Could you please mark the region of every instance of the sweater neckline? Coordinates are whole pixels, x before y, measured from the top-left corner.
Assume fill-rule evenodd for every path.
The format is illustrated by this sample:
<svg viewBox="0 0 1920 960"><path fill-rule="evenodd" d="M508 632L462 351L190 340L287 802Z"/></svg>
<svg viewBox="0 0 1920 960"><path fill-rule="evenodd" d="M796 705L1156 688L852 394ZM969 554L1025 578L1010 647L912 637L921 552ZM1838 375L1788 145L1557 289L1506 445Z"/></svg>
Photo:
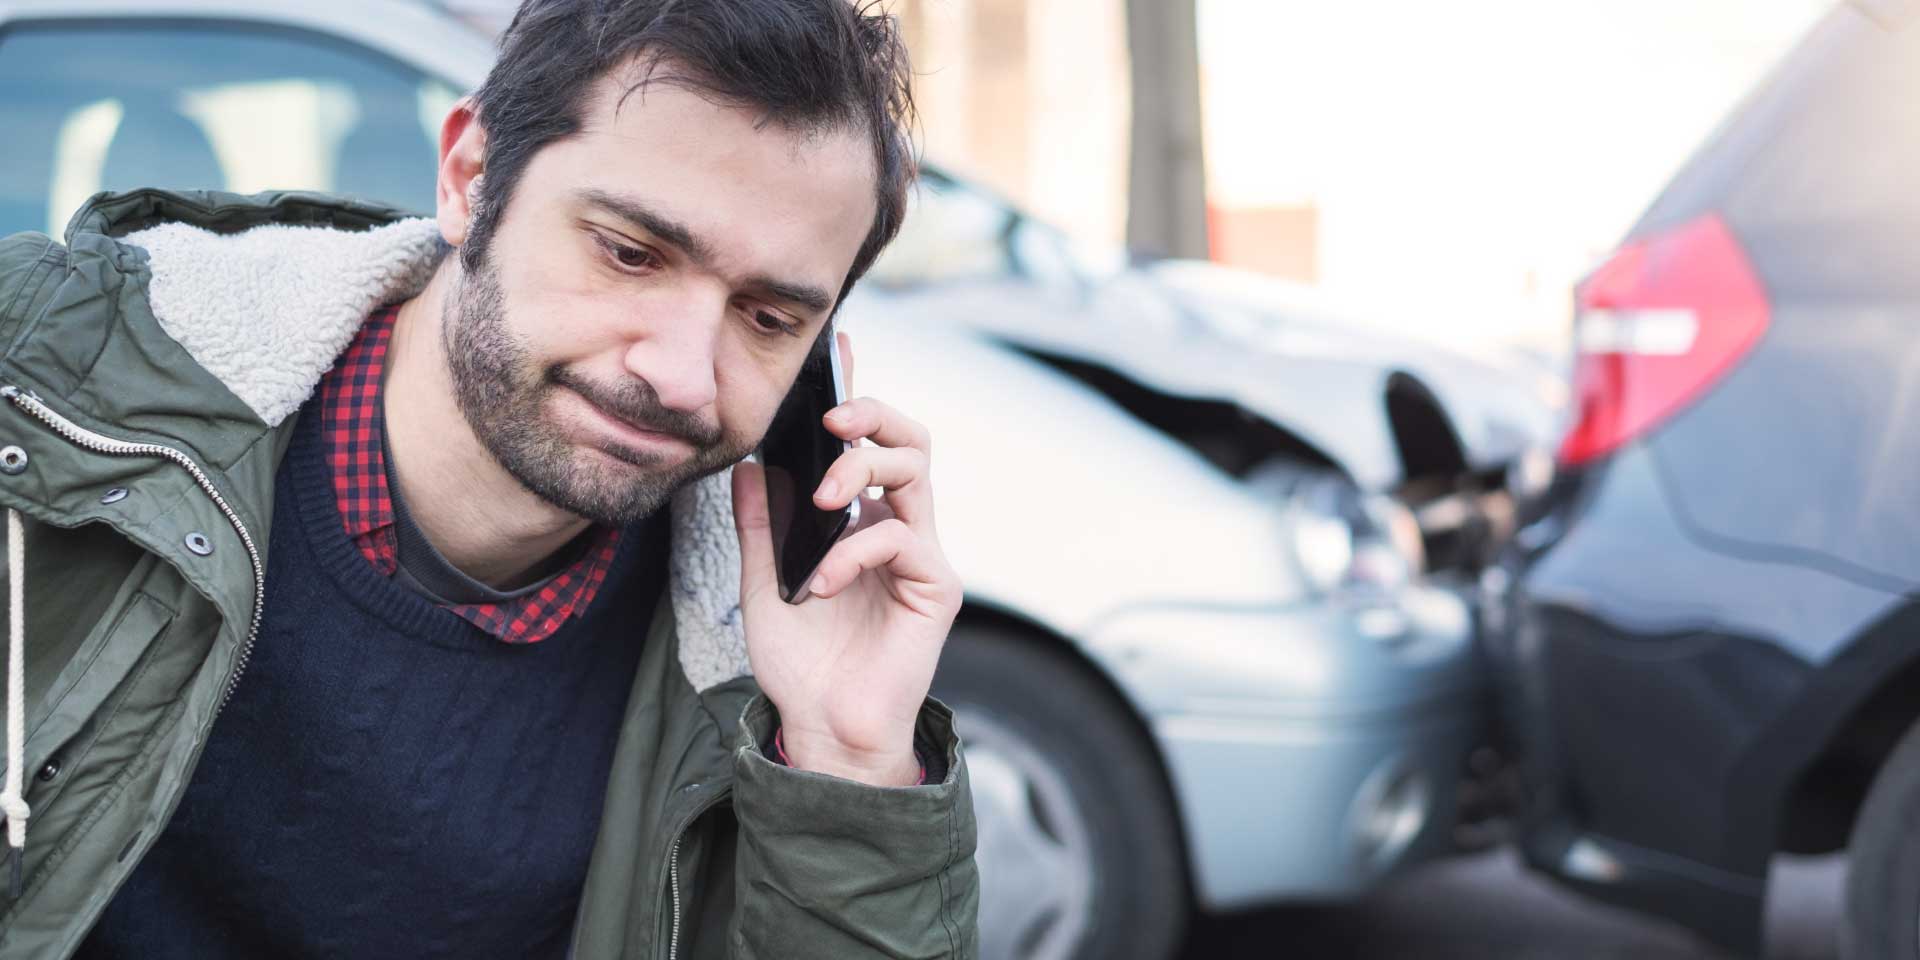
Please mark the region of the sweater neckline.
<svg viewBox="0 0 1920 960"><path fill-rule="evenodd" d="M667 533L653 516L630 525L623 533L607 573L607 581L585 609L576 610L554 635L534 644L513 644L500 640L458 614L376 571L348 537L332 487L330 467L326 460L319 411L310 406L298 412L287 460L290 496L306 542L319 565L350 601L406 635L443 645L474 645L533 649L562 644L581 622L611 601L611 596L631 586L628 582L642 546Z"/></svg>

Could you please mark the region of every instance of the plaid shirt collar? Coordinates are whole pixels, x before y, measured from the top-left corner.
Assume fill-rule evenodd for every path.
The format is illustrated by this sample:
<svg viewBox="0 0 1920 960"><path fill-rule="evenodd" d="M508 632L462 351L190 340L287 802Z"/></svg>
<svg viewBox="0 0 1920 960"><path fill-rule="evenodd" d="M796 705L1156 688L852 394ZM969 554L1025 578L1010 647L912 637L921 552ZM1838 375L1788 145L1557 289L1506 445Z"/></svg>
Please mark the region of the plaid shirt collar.
<svg viewBox="0 0 1920 960"><path fill-rule="evenodd" d="M384 365L398 307L394 304L374 312L321 384L322 424L337 505L348 537L382 576L393 577L398 565L394 512L382 449L383 425L382 386ZM619 541L619 528L596 525L590 535L594 539L575 562L557 574L540 589L508 602L481 604L447 604L443 607L506 643L533 643L552 635L574 613L586 610L604 580Z"/></svg>

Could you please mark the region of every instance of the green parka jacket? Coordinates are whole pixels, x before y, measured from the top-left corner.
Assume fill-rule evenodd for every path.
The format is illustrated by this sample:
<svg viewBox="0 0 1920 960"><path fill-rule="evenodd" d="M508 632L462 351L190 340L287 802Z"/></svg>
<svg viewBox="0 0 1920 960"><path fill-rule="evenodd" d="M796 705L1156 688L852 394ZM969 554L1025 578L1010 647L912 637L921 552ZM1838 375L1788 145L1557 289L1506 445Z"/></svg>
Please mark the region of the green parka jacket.
<svg viewBox="0 0 1920 960"><path fill-rule="evenodd" d="M372 308L415 295L430 277L440 251L435 225L386 208L312 193L235 194L142 190L94 197L72 220L63 244L35 232L0 238L0 502L23 518L25 563L7 570L24 610L24 799L29 810L20 896L14 899L0 870L0 959L67 957L170 819L226 697L241 683L259 619L277 463L288 445L296 412ZM726 473L687 487L673 501L670 585L645 635L575 926L572 955L579 958L742 958L975 957L975 826L967 777L947 708L929 699L917 735L947 750L945 780L918 788L878 788L769 763L759 749L778 719L749 676L737 605L738 559Z"/></svg>

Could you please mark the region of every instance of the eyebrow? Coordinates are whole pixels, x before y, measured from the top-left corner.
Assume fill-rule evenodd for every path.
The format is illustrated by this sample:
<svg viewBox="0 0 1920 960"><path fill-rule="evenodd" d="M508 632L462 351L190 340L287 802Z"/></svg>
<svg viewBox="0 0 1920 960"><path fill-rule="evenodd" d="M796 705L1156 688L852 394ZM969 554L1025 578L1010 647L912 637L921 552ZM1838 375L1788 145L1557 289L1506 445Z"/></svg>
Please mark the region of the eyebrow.
<svg viewBox="0 0 1920 960"><path fill-rule="evenodd" d="M636 199L596 189L585 189L577 192L578 199L615 215L680 251L696 264L709 270L715 257L713 247L682 223L655 211ZM785 281L763 275L754 275L746 279L745 286L771 297L821 313L833 307L834 297L821 287L801 282Z"/></svg>

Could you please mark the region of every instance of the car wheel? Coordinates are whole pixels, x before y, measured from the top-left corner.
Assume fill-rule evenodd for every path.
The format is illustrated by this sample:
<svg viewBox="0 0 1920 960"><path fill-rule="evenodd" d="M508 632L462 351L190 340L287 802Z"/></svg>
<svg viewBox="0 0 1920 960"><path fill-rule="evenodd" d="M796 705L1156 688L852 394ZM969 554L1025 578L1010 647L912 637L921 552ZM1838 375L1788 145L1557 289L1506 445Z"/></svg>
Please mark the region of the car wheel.
<svg viewBox="0 0 1920 960"><path fill-rule="evenodd" d="M1847 921L1842 930L1843 955L1861 960L1893 960L1920 957L1920 723L1908 730L1875 776L1850 837L1846 903Z"/></svg>
<svg viewBox="0 0 1920 960"><path fill-rule="evenodd" d="M963 624L954 627L934 682L934 694L954 709L971 779L979 836L976 860L981 879L980 928L982 960L1162 960L1173 955L1186 921L1188 902L1175 813L1156 762L1129 715L1081 663L1039 641Z"/></svg>

